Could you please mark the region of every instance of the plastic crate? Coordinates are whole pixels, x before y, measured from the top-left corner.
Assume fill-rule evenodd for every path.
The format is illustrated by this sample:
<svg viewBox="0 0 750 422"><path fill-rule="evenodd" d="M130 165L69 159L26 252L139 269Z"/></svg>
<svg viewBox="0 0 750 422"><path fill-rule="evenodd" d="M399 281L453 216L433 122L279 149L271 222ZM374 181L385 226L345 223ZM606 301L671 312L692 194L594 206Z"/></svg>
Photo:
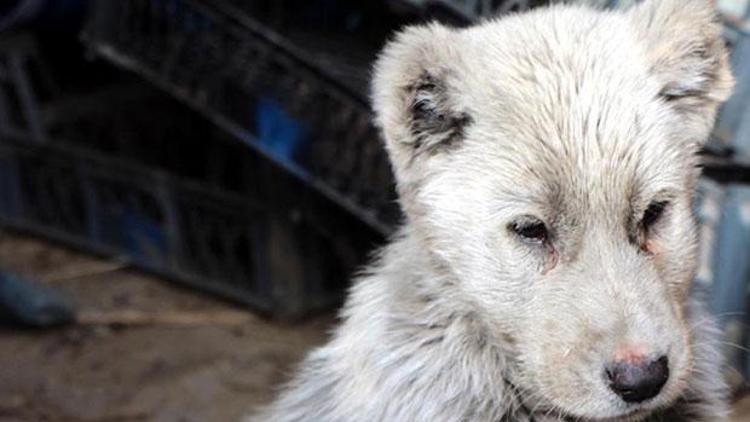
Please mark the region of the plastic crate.
<svg viewBox="0 0 750 422"><path fill-rule="evenodd" d="M729 363L746 379L750 379L750 358L745 347L750 344L747 330L748 312L750 305L750 292L747 285L750 280L750 248L750 215L748 211L750 204L750 186L737 184L720 184L705 178L699 183L695 209L699 223L700 243L697 282L694 286L698 294L705 295L711 310L716 316L726 340L724 351Z"/></svg>
<svg viewBox="0 0 750 422"><path fill-rule="evenodd" d="M328 233L307 219L289 217L268 205L236 196L218 192L214 188L180 180L168 174L102 155L57 144L38 146L4 141L0 143L0 180L4 188L0 197L0 224L53 238L102 254L119 257L145 269L177 279L188 284L250 305L259 310L279 316L295 316L314 309L328 306L340 300L347 274L362 261L364 248L355 241Z"/></svg>
<svg viewBox="0 0 750 422"><path fill-rule="evenodd" d="M277 34L252 19L230 4L222 1L203 2L190 0L125 0L94 2L90 20L82 37L94 51L125 68L132 70L184 101L233 135L250 145L382 233L390 232L399 215L389 165L377 131L371 123L369 109L362 93L353 91L321 71L307 58ZM259 121L268 121L270 115L282 126L293 120L299 127L295 137L258 125ZM278 139L269 140L267 135L276 133Z"/></svg>
<svg viewBox="0 0 750 422"><path fill-rule="evenodd" d="M292 317L339 302L350 274L364 262L367 253L381 238L349 213L252 150L229 139L211 123L166 94L121 72L86 83L99 69L77 62L72 68L83 69L77 84L63 95L38 96L40 78L28 76L42 64L30 58L18 62L18 78L0 79L0 103L13 106L0 110L0 225L59 240L105 256L114 256L142 268L249 305L271 315ZM33 57L27 53L35 44L25 41L0 46L0 67L8 63L8 57ZM17 100L26 94L34 119L26 119ZM75 61L75 56L64 55L61 63L52 63L52 72Z"/></svg>
<svg viewBox="0 0 750 422"><path fill-rule="evenodd" d="M475 21L482 18L491 17L506 13L517 12L523 11L539 5L548 3L548 0L403 0L420 8L431 9L440 8L460 16L460 17L469 21Z"/></svg>

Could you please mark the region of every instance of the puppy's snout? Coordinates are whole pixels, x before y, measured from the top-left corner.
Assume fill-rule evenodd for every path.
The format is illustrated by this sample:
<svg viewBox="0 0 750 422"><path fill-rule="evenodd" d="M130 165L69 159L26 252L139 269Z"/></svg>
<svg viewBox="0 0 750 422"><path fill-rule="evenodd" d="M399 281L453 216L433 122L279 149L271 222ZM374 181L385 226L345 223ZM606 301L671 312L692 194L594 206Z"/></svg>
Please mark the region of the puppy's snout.
<svg viewBox="0 0 750 422"><path fill-rule="evenodd" d="M668 359L665 355L655 360L651 361L641 360L628 360L615 362L607 367L606 371L607 377L610 383L608 387L626 402L631 403L638 403L652 398L659 394L659 393L669 377L669 370Z"/></svg>

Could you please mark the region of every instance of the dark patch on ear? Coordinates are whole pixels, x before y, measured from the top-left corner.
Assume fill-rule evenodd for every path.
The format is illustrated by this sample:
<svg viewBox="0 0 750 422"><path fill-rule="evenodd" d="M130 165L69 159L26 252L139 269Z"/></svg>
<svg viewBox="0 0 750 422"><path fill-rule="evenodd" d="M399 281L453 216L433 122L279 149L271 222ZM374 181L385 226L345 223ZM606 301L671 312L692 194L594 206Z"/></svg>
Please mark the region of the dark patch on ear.
<svg viewBox="0 0 750 422"><path fill-rule="evenodd" d="M681 100L686 99L703 102L710 100L711 91L720 76L722 64L720 58L722 45L710 45L707 41L695 47L680 59L684 68L681 75L681 79L674 80L666 83L659 92L658 96L667 103L677 103Z"/></svg>
<svg viewBox="0 0 750 422"><path fill-rule="evenodd" d="M412 93L412 104L410 108L411 116L411 130L414 141L414 149L421 151L433 151L451 146L464 137L466 127L471 124L473 120L469 114L451 109L446 88L443 82L428 74L424 74L410 89Z"/></svg>
<svg viewBox="0 0 750 422"><path fill-rule="evenodd" d="M666 102L670 103L677 101L686 97L700 97L703 93L701 90L684 88L668 84L659 92L658 96Z"/></svg>
<svg viewBox="0 0 750 422"><path fill-rule="evenodd" d="M711 63L701 70L692 75L692 81L688 81L684 83L678 82L671 82L664 85L657 95L667 103L673 103L683 99L691 98L695 100L708 101L711 87L717 78L718 69L717 71L718 64Z"/></svg>

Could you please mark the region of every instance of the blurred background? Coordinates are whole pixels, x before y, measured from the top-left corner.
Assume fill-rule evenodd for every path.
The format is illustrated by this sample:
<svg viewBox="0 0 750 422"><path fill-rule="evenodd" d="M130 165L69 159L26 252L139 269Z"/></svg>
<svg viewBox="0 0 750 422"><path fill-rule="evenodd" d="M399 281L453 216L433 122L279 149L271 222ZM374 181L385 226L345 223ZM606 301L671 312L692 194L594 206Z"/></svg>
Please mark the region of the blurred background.
<svg viewBox="0 0 750 422"><path fill-rule="evenodd" d="M486 17L543 6L548 0L5 0L0 1L0 421L231 421L272 398L273 390L308 349L325 341L352 274L397 226L400 218L387 159L371 121L368 99L369 67L391 32L406 24L436 19L461 27ZM736 93L723 109L710 144L703 153L704 171L695 208L701 224L701 260L696 289L706 297L723 327L738 420L750 420L750 403L743 400L750 368L748 325L750 262L750 12L747 1L719 0L738 81ZM588 0L600 7L625 6L635 1Z"/></svg>

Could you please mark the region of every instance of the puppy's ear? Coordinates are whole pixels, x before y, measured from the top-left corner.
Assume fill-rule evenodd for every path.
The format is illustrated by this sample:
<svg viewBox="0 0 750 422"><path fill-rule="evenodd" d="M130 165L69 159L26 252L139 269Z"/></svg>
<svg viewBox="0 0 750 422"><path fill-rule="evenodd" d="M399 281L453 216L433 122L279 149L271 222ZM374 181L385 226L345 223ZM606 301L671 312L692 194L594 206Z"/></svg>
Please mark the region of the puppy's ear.
<svg viewBox="0 0 750 422"><path fill-rule="evenodd" d="M444 151L461 142L465 129L471 122L471 118L461 105L459 99L455 66L460 57L456 52L455 31L437 24L409 27L398 34L384 49L375 65L372 89L373 105L377 123L383 132L389 153L398 177L400 170L410 166L418 157Z"/></svg>
<svg viewBox="0 0 750 422"><path fill-rule="evenodd" d="M718 106L730 96L734 83L729 62L727 49L722 34L722 24L711 0L646 0L628 12L641 42L645 45L648 64L652 73L662 86L658 96L686 118L688 123L704 141L711 129Z"/></svg>

